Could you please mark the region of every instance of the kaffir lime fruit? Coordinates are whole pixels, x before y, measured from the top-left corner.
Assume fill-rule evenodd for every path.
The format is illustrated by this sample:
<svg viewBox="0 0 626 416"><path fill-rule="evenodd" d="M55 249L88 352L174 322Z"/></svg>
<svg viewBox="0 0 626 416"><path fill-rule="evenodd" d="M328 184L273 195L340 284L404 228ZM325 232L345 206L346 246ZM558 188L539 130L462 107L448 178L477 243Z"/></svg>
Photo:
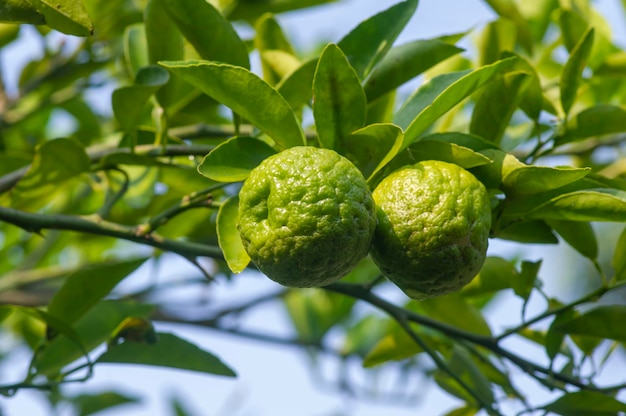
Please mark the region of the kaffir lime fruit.
<svg viewBox="0 0 626 416"><path fill-rule="evenodd" d="M318 287L327 285L346 275L368 254L376 225L375 205L363 175L350 161L334 151L307 146L300 146L291 148L266 159L250 173L239 192L239 221L238 226L244 246L254 264L271 279L283 285L293 287Z"/></svg>
<svg viewBox="0 0 626 416"><path fill-rule="evenodd" d="M382 180L373 193L377 208L378 223L372 247L371 256L383 274L404 291L409 297L419 300L451 293L460 289L471 281L480 269L485 259L491 222L490 200L485 187L469 172L454 164L438 161L425 161L395 171Z"/></svg>

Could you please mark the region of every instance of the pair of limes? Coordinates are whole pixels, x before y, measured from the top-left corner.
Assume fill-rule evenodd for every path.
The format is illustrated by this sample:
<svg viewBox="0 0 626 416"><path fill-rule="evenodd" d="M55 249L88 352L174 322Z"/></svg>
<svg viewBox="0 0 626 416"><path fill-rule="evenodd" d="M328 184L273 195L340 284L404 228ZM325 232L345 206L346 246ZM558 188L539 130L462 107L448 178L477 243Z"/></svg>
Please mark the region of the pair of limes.
<svg viewBox="0 0 626 416"><path fill-rule="evenodd" d="M360 171L348 159L331 150L302 146L288 149L266 159L252 171L240 190L239 229L246 250L259 270L278 283L293 287L318 287L328 285L346 275L369 253L383 274L397 285L410 297L418 300L457 291L475 276L484 262L491 219L490 203L485 187L473 175L457 165L439 161L426 161L402 168L385 177L372 193Z"/></svg>

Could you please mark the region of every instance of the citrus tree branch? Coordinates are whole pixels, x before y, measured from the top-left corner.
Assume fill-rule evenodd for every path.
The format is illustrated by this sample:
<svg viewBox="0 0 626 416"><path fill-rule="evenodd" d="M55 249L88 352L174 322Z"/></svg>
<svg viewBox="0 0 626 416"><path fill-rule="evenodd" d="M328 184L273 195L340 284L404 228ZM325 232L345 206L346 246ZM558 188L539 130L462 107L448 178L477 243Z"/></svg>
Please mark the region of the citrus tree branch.
<svg viewBox="0 0 626 416"><path fill-rule="evenodd" d="M39 233L43 230L48 229L74 231L112 237L150 246L178 254L186 258L207 257L222 259L223 255L219 247L178 240L168 239L154 233L141 235L137 227L131 227L103 220L96 216L89 217L58 214L46 214L30 213L6 207L0 207L0 221L15 225L27 231Z"/></svg>

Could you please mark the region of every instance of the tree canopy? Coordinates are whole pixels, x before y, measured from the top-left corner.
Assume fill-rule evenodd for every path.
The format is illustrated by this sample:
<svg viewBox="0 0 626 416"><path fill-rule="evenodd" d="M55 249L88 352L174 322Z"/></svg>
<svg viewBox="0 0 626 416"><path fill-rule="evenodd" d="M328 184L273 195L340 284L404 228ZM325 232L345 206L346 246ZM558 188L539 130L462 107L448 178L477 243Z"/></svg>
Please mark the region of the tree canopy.
<svg viewBox="0 0 626 416"><path fill-rule="evenodd" d="M393 370L401 387L381 388L377 397L393 399L415 395L407 381L417 373L450 396L449 415L499 414L614 415L626 413L626 381L605 377L610 366L625 366L626 204L626 52L591 0L484 1L496 17L464 32L400 43L396 40L420 8L417 0L400 1L315 50L301 50L281 27L281 14L313 7L333 7L330 0L7 0L0 5L0 49L24 45L26 32L42 53L20 68L16 86L0 80L0 338L29 351L30 359L16 364L9 350L0 357L3 365L21 366L23 375L19 380L0 379L0 394L16 396L26 389L37 389L54 408L70 403L77 414L86 415L137 400L123 391L76 395L66 394L66 383L90 383L98 366L116 363L198 372L210 377L236 377L238 364L196 345L193 339L157 329L161 322L186 324L279 345L294 345L307 353L313 368L320 357L331 356L342 362L337 391L372 400L372 394L350 378L350 365L362 368L366 377ZM489 191L492 209L491 246L507 243L508 254L490 253L477 277L459 292L421 301L409 300L366 258L340 282L316 289L296 289L273 285L269 291L250 293L226 304L202 295L247 273L264 278L251 264L237 231L237 196L242 181L266 158L288 148L306 145L332 149L349 159L361 171L371 189L399 167L426 160L451 162L471 172ZM239 327L243 315L257 313L268 302L281 305L296 337L287 338ZM525 257L526 248L555 246L576 256L558 275L546 272L540 259ZM198 272L194 276L132 284L140 271L164 269L174 256L185 260ZM505 326L495 324L491 312L503 299L510 304ZM180 300L167 294L185 287L197 293L180 308ZM532 395L538 388L551 393L551 400L539 401ZM565 289L559 294L544 288L558 279ZM4 65L12 65L11 57L3 53ZM407 95L406 84L418 86Z"/></svg>

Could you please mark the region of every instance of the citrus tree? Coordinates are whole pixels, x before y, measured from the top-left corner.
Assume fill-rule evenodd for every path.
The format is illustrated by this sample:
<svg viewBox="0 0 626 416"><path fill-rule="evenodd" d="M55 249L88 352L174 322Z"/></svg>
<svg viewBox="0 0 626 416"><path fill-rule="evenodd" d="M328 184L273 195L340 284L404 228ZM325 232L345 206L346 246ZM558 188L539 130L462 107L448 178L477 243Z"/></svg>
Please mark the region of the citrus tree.
<svg viewBox="0 0 626 416"><path fill-rule="evenodd" d="M9 397L34 388L55 406L69 402L83 415L132 400L119 392L71 397L64 393L66 383L89 382L95 368L111 363L157 366L235 378L237 367L175 333L158 332L158 322L181 323L303 348L314 362L321 353L365 368L366 375L390 368L402 380L420 373L452 397L450 415L499 414L618 415L626 411L625 383L604 378L607 366L624 365L626 257L626 233L619 223L626 221L626 165L622 140L626 131L626 52L613 40L608 23L589 0L485 1L496 18L466 32L398 44L396 40L418 8L418 0L400 1L315 51L299 51L280 26L280 13L330 3L326 0L81 0L6 0L0 6L0 47L7 49L24 44L24 32L43 53L22 67L17 84L0 88L0 290L2 337L30 350L30 360L21 361L22 379L0 379L0 393ZM293 340L246 332L235 324L242 315L270 302L282 304L296 336ZM201 292L252 274L264 279L262 272L277 282L272 292L253 293L220 309L203 303ZM591 267L563 269L560 277L546 274L540 260L525 258L525 248L542 244L571 248ZM171 256L181 256L198 270L195 277L124 286L143 265L166 269ZM180 313L180 300L167 295L177 287L193 287L200 296L185 301L198 314ZM503 298L513 305L505 326L494 324L489 312ZM558 278L577 290L561 294L544 290L545 284ZM515 249L505 256L486 251L506 241ZM550 392L550 400L536 400L537 388ZM343 374L341 387L359 395ZM409 95L402 86L417 85Z"/></svg>

